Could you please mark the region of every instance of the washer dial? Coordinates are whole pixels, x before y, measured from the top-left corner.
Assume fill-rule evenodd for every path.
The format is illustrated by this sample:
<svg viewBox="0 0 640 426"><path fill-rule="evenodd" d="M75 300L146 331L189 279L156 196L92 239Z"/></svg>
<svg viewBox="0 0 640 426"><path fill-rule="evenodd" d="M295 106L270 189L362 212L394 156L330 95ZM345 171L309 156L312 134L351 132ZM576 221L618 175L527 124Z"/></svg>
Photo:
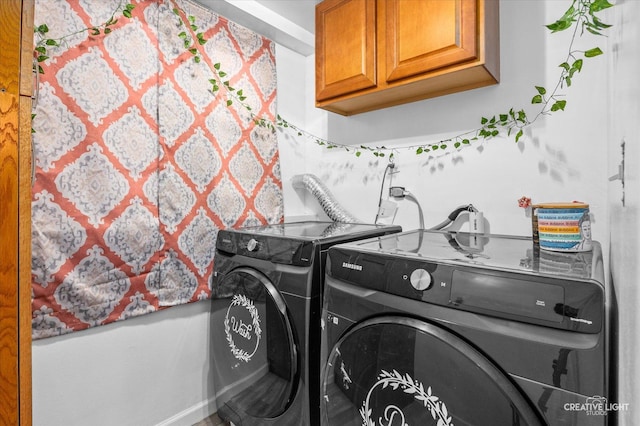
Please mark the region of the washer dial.
<svg viewBox="0 0 640 426"><path fill-rule="evenodd" d="M413 271L410 276L410 280L411 284L416 290L421 291L427 290L431 286L432 282L432 278L430 273L424 269L420 268Z"/></svg>
<svg viewBox="0 0 640 426"><path fill-rule="evenodd" d="M259 249L259 245L258 241L253 238L251 238L247 243L247 250L251 252L257 251L258 247Z"/></svg>

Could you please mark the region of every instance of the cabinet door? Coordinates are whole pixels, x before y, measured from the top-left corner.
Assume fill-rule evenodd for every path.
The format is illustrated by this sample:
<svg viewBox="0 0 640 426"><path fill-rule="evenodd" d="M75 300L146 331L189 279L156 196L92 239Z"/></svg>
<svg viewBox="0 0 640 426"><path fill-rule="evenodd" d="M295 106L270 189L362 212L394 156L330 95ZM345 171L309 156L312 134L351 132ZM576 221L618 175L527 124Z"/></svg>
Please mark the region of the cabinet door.
<svg viewBox="0 0 640 426"><path fill-rule="evenodd" d="M389 82L477 59L479 50L478 41L477 4L476 0L385 0L386 11L378 18L383 20L386 36L386 73L384 78Z"/></svg>
<svg viewBox="0 0 640 426"><path fill-rule="evenodd" d="M376 86L376 72L375 68L376 58L376 5L375 0L326 0L316 6L316 97L318 101Z"/></svg>

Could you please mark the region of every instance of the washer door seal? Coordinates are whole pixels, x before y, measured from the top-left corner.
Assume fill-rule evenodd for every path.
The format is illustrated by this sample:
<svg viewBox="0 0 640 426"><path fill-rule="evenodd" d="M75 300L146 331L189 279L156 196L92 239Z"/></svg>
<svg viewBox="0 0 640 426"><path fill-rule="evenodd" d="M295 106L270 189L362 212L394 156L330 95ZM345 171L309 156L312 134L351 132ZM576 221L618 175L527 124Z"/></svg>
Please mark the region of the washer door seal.
<svg viewBox="0 0 640 426"><path fill-rule="evenodd" d="M367 320L358 324L342 336L331 350L323 372L321 412L323 425L345 426L350 425L406 424L413 425L523 425L537 426L543 424L531 404L508 376L468 342L439 326L412 318L386 316Z"/></svg>

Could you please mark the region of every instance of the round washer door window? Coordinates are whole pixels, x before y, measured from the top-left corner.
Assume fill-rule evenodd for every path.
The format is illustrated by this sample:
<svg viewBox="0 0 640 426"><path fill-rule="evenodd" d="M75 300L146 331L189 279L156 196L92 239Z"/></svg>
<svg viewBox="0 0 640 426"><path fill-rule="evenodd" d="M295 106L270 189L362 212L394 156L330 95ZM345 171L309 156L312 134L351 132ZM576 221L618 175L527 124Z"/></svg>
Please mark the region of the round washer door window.
<svg viewBox="0 0 640 426"><path fill-rule="evenodd" d="M407 318L384 317L363 322L342 336L332 349L324 369L321 409L323 425L341 426L416 425L426 426L471 425L542 425L530 404L510 380L491 362L465 341L441 328L425 322Z"/></svg>
<svg viewBox="0 0 640 426"><path fill-rule="evenodd" d="M211 345L213 378L219 410L237 422L246 417L260 418L274 418L286 411L297 390L298 357L291 324L289 320L285 300L265 275L251 268L241 267L230 272L218 283L212 303L211 329Z"/></svg>

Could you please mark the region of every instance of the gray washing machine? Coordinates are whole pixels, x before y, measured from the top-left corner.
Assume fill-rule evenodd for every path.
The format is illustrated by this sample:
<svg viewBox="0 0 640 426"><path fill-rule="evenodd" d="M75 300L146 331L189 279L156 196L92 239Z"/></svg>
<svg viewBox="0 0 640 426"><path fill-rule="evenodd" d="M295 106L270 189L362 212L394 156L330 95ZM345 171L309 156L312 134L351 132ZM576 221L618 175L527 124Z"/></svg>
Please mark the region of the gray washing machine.
<svg viewBox="0 0 640 426"><path fill-rule="evenodd" d="M373 237L401 231L400 227L392 226L311 221L220 231L217 238L215 263L212 284L210 343L212 358L213 378L219 417L238 426L251 425L303 426L319 424L320 315L327 249L335 244Z"/></svg>
<svg viewBox="0 0 640 426"><path fill-rule="evenodd" d="M366 425L508 426L515 425L581 426L614 424L606 407L611 398L611 375L612 308L607 301L601 250L597 242L590 253L559 253L540 251L529 238L416 230L353 243L336 245L329 249L322 318L322 424L335 426Z"/></svg>

